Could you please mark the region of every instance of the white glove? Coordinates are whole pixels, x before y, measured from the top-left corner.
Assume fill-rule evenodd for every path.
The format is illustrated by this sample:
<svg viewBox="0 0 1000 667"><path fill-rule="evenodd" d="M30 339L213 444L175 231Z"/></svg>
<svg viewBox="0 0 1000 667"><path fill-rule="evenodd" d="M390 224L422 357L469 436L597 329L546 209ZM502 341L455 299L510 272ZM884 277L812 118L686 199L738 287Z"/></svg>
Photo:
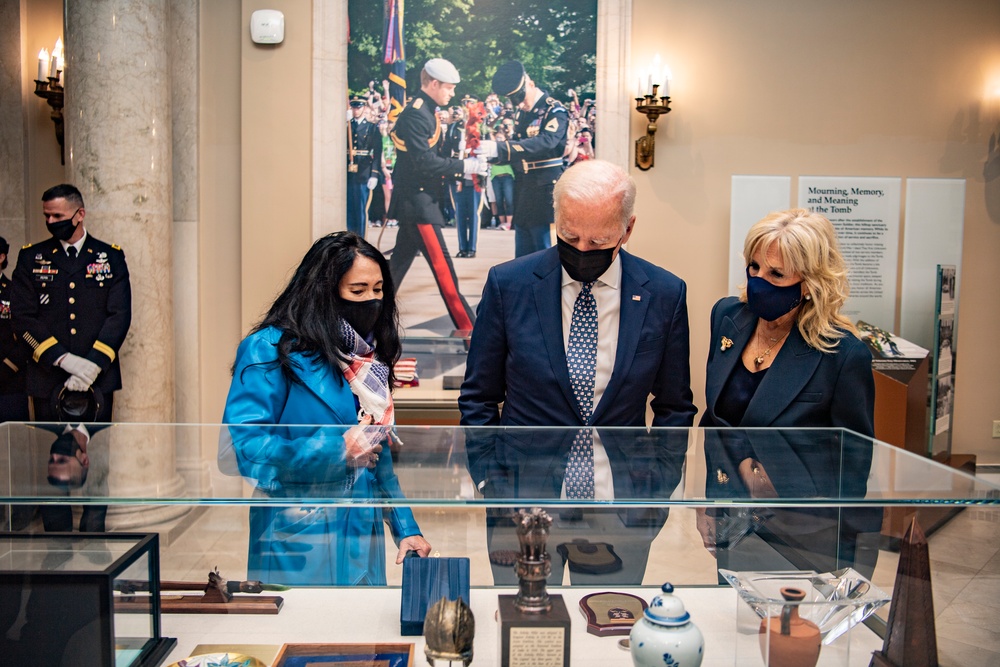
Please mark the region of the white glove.
<svg viewBox="0 0 1000 667"><path fill-rule="evenodd" d="M374 190L377 185L378 182L377 177L373 176L368 179L367 184L367 188L370 190Z"/></svg>
<svg viewBox="0 0 1000 667"><path fill-rule="evenodd" d="M85 380L75 375L70 375L70 376L63 385L70 391L86 391L90 388L91 384Z"/></svg>
<svg viewBox="0 0 1000 667"><path fill-rule="evenodd" d="M472 157L464 159L464 175L487 175L490 170L490 166L484 157L480 156L478 157Z"/></svg>
<svg viewBox="0 0 1000 667"><path fill-rule="evenodd" d="M479 145L476 154L486 159L496 158L498 155L497 142L492 140L482 140Z"/></svg>
<svg viewBox="0 0 1000 667"><path fill-rule="evenodd" d="M72 375L86 382L88 387L96 380L102 369L96 364L84 358L71 353L67 353L57 361L57 365Z"/></svg>

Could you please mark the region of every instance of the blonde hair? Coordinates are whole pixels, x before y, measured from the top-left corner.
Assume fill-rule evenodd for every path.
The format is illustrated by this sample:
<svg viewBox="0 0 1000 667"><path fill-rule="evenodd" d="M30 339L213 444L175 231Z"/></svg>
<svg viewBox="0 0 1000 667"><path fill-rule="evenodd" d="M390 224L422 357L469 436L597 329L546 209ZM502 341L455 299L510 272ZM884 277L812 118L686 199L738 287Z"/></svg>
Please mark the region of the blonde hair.
<svg viewBox="0 0 1000 667"><path fill-rule="evenodd" d="M804 209L793 209L771 213L753 225L746 237L743 254L748 264L758 251L765 255L773 246L782 258L785 271L799 273L810 299L803 298L798 317L798 328L803 338L810 346L823 352L834 352L840 340L847 332L858 335L852 321L839 312L850 293L846 264L840 251L834 227L825 216ZM746 286L741 287L740 300L746 302Z"/></svg>

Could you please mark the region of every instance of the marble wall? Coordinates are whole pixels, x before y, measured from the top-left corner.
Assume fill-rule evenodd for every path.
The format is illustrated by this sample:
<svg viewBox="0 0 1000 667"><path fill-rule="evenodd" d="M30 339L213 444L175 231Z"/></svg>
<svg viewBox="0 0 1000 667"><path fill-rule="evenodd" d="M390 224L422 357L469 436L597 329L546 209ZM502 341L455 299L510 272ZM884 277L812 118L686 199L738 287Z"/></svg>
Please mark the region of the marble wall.
<svg viewBox="0 0 1000 667"><path fill-rule="evenodd" d="M22 77L22 26L24 19L19 0L0 0L0 91L4 91L0 96L0 157L0 216L0 235L10 244L11 270L18 250L25 242L25 207L24 153L25 133L23 115L24 111Z"/></svg>

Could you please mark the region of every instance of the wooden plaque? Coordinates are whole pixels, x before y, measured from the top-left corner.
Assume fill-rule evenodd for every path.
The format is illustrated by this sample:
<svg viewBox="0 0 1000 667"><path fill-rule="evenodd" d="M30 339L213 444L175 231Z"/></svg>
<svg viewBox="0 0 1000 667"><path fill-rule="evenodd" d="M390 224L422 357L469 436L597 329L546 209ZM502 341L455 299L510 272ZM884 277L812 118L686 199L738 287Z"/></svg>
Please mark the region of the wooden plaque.
<svg viewBox="0 0 1000 667"><path fill-rule="evenodd" d="M579 603L582 612L587 619L587 632L597 636L629 635L635 622L642 618L644 610L649 606L642 598L626 593L605 592L590 594L582 598Z"/></svg>

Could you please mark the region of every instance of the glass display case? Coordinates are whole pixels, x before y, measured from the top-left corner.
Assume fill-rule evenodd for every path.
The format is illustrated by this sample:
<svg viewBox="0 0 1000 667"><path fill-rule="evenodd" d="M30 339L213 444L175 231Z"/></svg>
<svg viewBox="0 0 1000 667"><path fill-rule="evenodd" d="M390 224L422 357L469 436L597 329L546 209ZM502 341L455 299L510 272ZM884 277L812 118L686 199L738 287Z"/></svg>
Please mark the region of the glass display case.
<svg viewBox="0 0 1000 667"><path fill-rule="evenodd" d="M3 532L0 537L0 650L4 663L14 665L50 665L71 664L83 667L136 667L159 664L176 643L176 639L161 637L158 556L158 535L119 534L11 533Z"/></svg>
<svg viewBox="0 0 1000 667"><path fill-rule="evenodd" d="M431 545L430 555L468 557L471 564L471 607L477 618L476 664L497 664L497 596L518 590L514 567L519 545L513 518L518 509L542 507L553 519L546 546L551 562L548 589L563 596L572 617L572 665L630 664L616 637L589 635L579 600L596 591L623 591L651 600L664 582L671 582L705 637L705 665L742 665L737 638L755 643L757 629L740 620L738 610L748 604L719 571L832 573L848 567L889 595L894 585L899 536L886 529L888 515L930 508L944 516L929 539L941 664L987 664L1000 655L1000 623L981 611L1000 571L1000 488L981 479L845 430L594 428L593 488L588 499L566 494L567 453L579 429L400 426L392 430L318 426L114 424L86 430L86 458L75 451L62 472L52 470L52 445L71 426L8 424L0 427L0 501L6 528L34 534L44 532L40 515L46 507L107 507L107 529L159 533L162 581L201 581L216 568L230 583L253 579L284 588L284 606L273 616L164 614L164 632L179 639L172 661L209 648L268 645L271 661L283 643L414 642L420 655L424 639L399 635L401 569L397 541L419 532ZM888 604L824 648L819 664L867 665L872 651L881 647ZM193 462L161 454L180 445L197 452L205 475L184 474Z"/></svg>

